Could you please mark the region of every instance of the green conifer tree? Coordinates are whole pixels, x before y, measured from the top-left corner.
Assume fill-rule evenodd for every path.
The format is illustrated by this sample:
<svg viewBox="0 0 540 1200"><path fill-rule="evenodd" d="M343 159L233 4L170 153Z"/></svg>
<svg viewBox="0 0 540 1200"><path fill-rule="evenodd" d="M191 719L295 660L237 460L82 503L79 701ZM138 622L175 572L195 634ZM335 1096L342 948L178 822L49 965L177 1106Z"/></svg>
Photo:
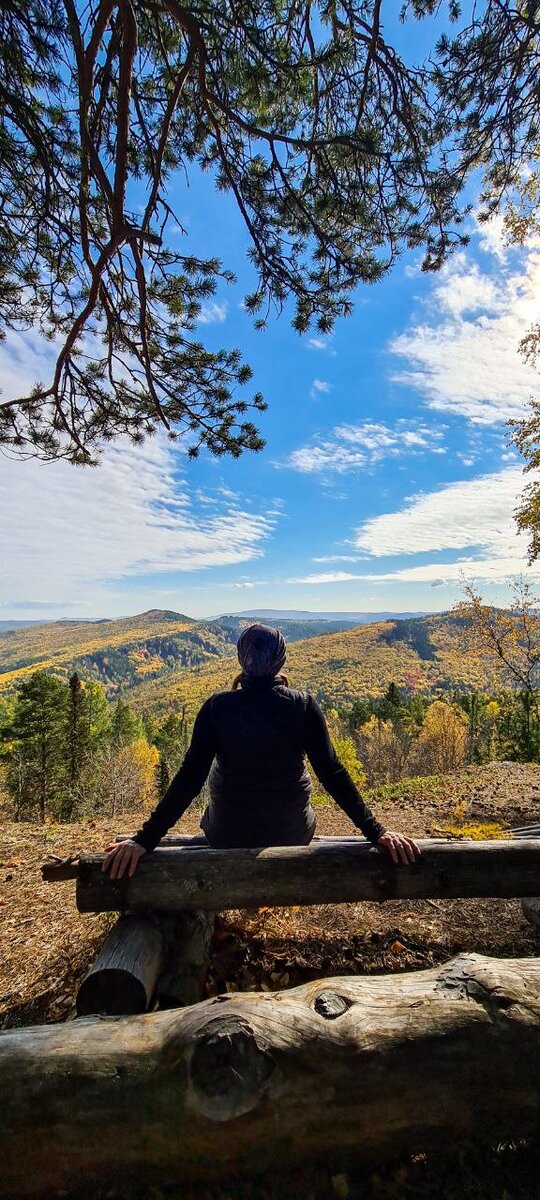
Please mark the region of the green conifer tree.
<svg viewBox="0 0 540 1200"><path fill-rule="evenodd" d="M61 816L69 783L69 771L67 767L67 745L69 686L44 671L37 671L19 685L15 701L11 729L11 745L7 774L7 787L14 802L16 819L35 816L43 823L49 815Z"/></svg>
<svg viewBox="0 0 540 1200"><path fill-rule="evenodd" d="M117 748L128 745L140 738L144 737L144 732L142 720L129 705L125 700L119 699L114 706L111 723L111 738L113 745Z"/></svg>

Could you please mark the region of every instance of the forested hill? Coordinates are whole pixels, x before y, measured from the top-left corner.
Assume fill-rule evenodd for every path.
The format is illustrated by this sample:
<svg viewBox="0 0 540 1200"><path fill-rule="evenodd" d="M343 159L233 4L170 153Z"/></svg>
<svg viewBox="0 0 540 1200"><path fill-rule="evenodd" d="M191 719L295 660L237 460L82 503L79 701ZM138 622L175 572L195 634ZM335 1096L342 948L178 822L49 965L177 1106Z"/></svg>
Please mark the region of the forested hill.
<svg viewBox="0 0 540 1200"><path fill-rule="evenodd" d="M250 623L251 618L232 616L204 622L171 611L154 609L136 616L116 620L51 622L0 633L0 691L11 691L19 679L40 667L66 678L75 670L84 678L95 680L103 684L111 698L136 688L145 681L167 679L178 672L190 671L232 654L241 629ZM286 620L280 623L286 639L290 641L349 627L350 621Z"/></svg>
<svg viewBox="0 0 540 1200"><path fill-rule="evenodd" d="M355 699L382 696L391 682L412 692L430 693L434 690L494 690L501 684L496 664L485 655L474 654L467 646L466 621L450 614L406 620L381 622L299 640L289 645L286 669L291 685L309 690L322 702L338 705L350 705ZM201 666L190 672L177 671L155 680L141 684L132 694L132 700L141 710L162 713L185 706L191 720L201 702L215 691L229 687L237 669L236 658L232 655Z"/></svg>

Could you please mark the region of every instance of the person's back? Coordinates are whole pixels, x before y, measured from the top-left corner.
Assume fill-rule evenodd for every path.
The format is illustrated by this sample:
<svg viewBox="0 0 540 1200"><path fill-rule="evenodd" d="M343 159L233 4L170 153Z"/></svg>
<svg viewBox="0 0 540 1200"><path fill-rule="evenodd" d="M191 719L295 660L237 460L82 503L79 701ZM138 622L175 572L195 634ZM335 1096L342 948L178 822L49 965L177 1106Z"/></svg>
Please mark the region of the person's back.
<svg viewBox="0 0 540 1200"><path fill-rule="evenodd" d="M311 781L306 765L306 725L309 720L310 698L304 693L290 688L278 677L270 681L244 678L238 690L218 693L209 700L209 719L213 722L216 751L209 778L211 801L201 823L210 843L217 846L300 844L310 841L315 827L315 817L310 805Z"/></svg>
<svg viewBox="0 0 540 1200"><path fill-rule="evenodd" d="M419 851L412 839L384 829L367 807L331 744L324 716L312 695L290 688L281 671L286 658L285 642L279 631L255 623L243 631L237 644L241 672L230 691L217 693L204 703L197 716L188 753L165 796L132 840L108 847L103 869L118 879L127 869L131 875L143 853L151 852L188 807L209 776L210 802L200 823L209 845L215 848L308 844L315 831L315 814L310 804L311 780L306 765L306 755L322 785L366 837L388 849L394 861L410 862Z"/></svg>

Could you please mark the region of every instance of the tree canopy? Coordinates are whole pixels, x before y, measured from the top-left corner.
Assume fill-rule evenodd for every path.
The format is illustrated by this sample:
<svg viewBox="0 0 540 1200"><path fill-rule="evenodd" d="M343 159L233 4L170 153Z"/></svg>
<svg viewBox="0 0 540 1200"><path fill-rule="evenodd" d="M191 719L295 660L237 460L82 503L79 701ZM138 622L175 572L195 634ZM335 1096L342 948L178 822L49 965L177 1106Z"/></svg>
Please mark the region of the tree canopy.
<svg viewBox="0 0 540 1200"><path fill-rule="evenodd" d="M163 426L172 438L185 433L192 456L203 446L216 455L260 449L262 441L248 410L263 410L262 396L243 397L252 374L238 349L211 350L200 341L197 320L202 303L231 272L192 241L174 211L174 200L195 170L210 171L219 190L232 194L245 226L255 283L244 304L259 326L292 298L295 329L328 331L337 317L350 313L353 288L380 279L405 248L423 249L425 270L437 269L454 246L463 244L464 184L473 168L484 169L486 214L498 205L539 139L538 54L539 9L531 0L515 8L502 0L487 0L479 11L469 3L464 18L454 0L409 0L402 19L434 18L453 32L438 36L427 62L408 64L386 37L382 0L231 0L226 4L167 0L4 0L0 22L0 330L37 328L54 346L56 362L50 379L37 383L30 394L0 399L0 443L20 453L92 462L104 442L124 433L138 441Z"/></svg>

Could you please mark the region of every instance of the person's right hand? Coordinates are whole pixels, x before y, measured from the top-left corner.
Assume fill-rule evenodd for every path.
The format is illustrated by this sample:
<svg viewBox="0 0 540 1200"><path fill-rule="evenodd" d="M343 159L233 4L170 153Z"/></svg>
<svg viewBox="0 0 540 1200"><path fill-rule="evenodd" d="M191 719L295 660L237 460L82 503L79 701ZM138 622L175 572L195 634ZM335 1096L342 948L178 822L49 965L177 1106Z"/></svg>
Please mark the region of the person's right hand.
<svg viewBox="0 0 540 1200"><path fill-rule="evenodd" d="M388 852L396 865L401 864L407 865L414 862L415 858L419 857L421 853L420 849L416 842L411 838L398 832L388 830L378 838L377 844L383 846Z"/></svg>
<svg viewBox="0 0 540 1200"><path fill-rule="evenodd" d="M133 876L139 861L146 852L145 848L133 840L129 839L118 843L112 843L105 848L106 857L102 865L102 872L109 871L111 879L121 879L127 873L129 877Z"/></svg>

